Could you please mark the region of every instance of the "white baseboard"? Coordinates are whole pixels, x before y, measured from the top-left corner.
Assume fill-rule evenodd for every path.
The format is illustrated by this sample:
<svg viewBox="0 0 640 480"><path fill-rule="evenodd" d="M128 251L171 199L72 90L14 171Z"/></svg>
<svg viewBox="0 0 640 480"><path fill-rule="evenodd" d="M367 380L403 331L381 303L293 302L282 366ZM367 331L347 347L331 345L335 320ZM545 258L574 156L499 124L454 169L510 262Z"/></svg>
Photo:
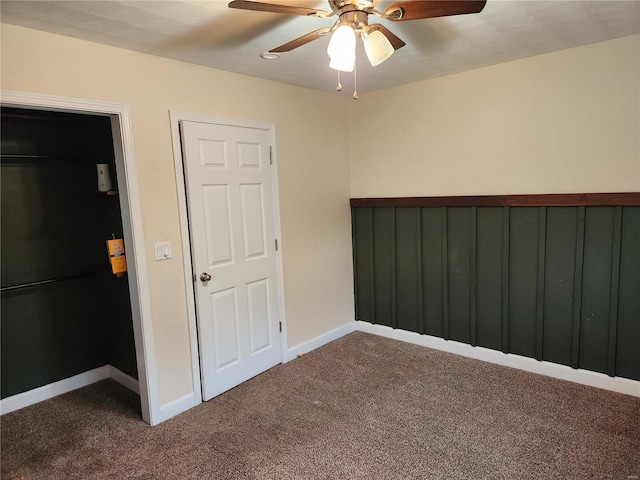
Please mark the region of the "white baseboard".
<svg viewBox="0 0 640 480"><path fill-rule="evenodd" d="M393 328L361 321L356 321L356 330L382 336L463 356L539 374L607 390L630 395L640 397L640 381L631 380L619 377L610 377L604 374L581 369L574 369L567 366L513 354L506 354L502 352L482 347L474 347L470 345L454 341Z"/></svg>
<svg viewBox="0 0 640 480"><path fill-rule="evenodd" d="M108 365L109 369L109 378L110 378L126 388L130 390L139 395L139 385L138 380L126 374L117 368L111 365Z"/></svg>
<svg viewBox="0 0 640 480"><path fill-rule="evenodd" d="M127 388L139 394L138 381L109 364L104 366L43 386L18 394L0 400L0 416L14 411L89 385L105 379L110 378Z"/></svg>
<svg viewBox="0 0 640 480"><path fill-rule="evenodd" d="M342 326L337 328L288 349L285 362L295 359L300 353L305 354L309 352L325 345L356 330L356 322L352 321Z"/></svg>
<svg viewBox="0 0 640 480"><path fill-rule="evenodd" d="M159 418L153 423L156 425L182 413L202 403L200 392L196 392L185 395L175 400L163 405L159 409Z"/></svg>
<svg viewBox="0 0 640 480"><path fill-rule="evenodd" d="M355 323L352 321L344 325L291 348L287 349L287 357L283 363L285 363L296 358L299 353L307 353L328 343L352 332L356 330ZM159 410L159 418L157 423L163 422L196 406L202 402L201 396L197 393L188 394L166 404L161 406Z"/></svg>
<svg viewBox="0 0 640 480"><path fill-rule="evenodd" d="M0 400L0 410L1 414L5 414L51 398L91 384L109 378L109 365L100 367L47 385L46 385L18 394Z"/></svg>

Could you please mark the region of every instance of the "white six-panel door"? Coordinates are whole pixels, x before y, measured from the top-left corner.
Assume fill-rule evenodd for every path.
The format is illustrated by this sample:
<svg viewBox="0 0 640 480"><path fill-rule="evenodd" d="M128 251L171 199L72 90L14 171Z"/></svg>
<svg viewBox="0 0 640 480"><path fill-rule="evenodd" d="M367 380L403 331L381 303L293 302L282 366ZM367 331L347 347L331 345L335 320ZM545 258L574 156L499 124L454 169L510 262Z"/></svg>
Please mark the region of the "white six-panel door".
<svg viewBox="0 0 640 480"><path fill-rule="evenodd" d="M201 368L204 400L208 400L281 362L277 266L275 239L274 201L270 160L269 132L265 129L182 121L181 130L191 243Z"/></svg>

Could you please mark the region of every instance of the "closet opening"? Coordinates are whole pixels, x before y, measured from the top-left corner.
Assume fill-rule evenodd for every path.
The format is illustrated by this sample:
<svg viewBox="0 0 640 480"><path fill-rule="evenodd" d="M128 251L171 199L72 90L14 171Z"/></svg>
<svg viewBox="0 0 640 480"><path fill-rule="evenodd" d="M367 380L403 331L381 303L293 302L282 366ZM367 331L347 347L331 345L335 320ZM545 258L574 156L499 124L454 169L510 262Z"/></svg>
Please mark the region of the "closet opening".
<svg viewBox="0 0 640 480"><path fill-rule="evenodd" d="M111 242L111 256L107 241L124 239L121 205L117 177L111 116L93 115L21 108L3 107L1 111L0 151L1 211L0 239L1 261L1 354L2 372L0 390L2 400L24 395L71 378L86 383L110 377L138 394L138 375L129 280L122 256L114 256L114 250L123 250L124 242Z"/></svg>

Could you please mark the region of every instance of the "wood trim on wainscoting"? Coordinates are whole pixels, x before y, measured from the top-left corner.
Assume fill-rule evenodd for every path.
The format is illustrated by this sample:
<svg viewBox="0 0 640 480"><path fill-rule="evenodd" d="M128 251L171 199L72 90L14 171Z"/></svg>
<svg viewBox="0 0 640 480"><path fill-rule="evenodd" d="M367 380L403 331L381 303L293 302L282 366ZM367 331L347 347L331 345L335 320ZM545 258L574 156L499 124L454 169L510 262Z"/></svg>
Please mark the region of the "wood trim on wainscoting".
<svg viewBox="0 0 640 480"><path fill-rule="evenodd" d="M618 193L596 193L508 195L470 196L413 197L363 198L351 198L350 207L467 207L490 206L511 206L518 207L541 206L640 206L640 192L622 192Z"/></svg>

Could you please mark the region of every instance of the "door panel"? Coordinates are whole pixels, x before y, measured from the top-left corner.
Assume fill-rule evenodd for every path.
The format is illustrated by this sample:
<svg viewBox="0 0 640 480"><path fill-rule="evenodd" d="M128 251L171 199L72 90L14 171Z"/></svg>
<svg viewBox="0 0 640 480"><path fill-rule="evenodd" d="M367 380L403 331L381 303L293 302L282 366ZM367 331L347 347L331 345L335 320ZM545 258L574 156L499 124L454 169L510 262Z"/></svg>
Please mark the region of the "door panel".
<svg viewBox="0 0 640 480"><path fill-rule="evenodd" d="M253 143L246 143L238 142L237 145L238 159L238 163L240 168L259 169L261 168L260 145Z"/></svg>
<svg viewBox="0 0 640 480"><path fill-rule="evenodd" d="M209 219L206 225L206 230L207 250L210 268L221 265L233 262L233 233L231 229L231 214L229 206L230 202L229 197L229 189L228 185L205 185L203 188L204 212L205 218Z"/></svg>
<svg viewBox="0 0 640 480"><path fill-rule="evenodd" d="M211 317L213 324L213 338L216 355L216 369L219 370L239 361L240 353L238 334L238 314L236 304L236 289L232 288L211 294Z"/></svg>
<svg viewBox="0 0 640 480"><path fill-rule="evenodd" d="M275 213L271 166L269 160L269 134L265 129L192 122L181 122L181 130L186 178L193 266L195 274L196 305L203 386L203 398L207 400L281 362L278 301L277 260L275 250Z"/></svg>
<svg viewBox="0 0 640 480"><path fill-rule="evenodd" d="M263 185L257 184L251 185L240 185L241 201L244 239L245 255L245 259L263 257L266 253L266 233L264 229L265 226L263 220L264 216L262 186Z"/></svg>
<svg viewBox="0 0 640 480"><path fill-rule="evenodd" d="M251 355L271 346L270 328L271 320L269 312L268 297L268 279L261 279L248 285L248 297L251 346Z"/></svg>
<svg viewBox="0 0 640 480"><path fill-rule="evenodd" d="M199 142L200 155L201 165L208 167L227 168L226 142L223 140L212 140L200 139Z"/></svg>

